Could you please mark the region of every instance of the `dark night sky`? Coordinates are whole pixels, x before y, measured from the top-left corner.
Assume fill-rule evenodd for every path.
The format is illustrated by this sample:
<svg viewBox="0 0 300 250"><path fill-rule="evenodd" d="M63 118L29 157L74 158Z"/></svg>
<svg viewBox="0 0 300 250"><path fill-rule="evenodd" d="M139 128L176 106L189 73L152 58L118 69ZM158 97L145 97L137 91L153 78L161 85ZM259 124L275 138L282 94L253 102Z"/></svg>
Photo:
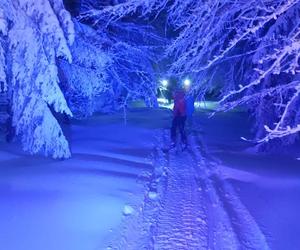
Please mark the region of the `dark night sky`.
<svg viewBox="0 0 300 250"><path fill-rule="evenodd" d="M64 0L64 4L67 10L70 11L73 16L76 16L79 12L81 4L81 0Z"/></svg>

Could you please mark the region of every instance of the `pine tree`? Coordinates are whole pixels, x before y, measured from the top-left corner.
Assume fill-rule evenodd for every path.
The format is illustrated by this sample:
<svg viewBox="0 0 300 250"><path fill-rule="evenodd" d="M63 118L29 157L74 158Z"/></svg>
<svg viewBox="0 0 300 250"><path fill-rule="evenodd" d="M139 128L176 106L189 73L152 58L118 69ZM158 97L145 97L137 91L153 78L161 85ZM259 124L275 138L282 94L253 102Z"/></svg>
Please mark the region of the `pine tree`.
<svg viewBox="0 0 300 250"><path fill-rule="evenodd" d="M9 53L4 56L10 60L9 68L3 67L3 54L0 49L0 78L5 79L2 72L9 72L10 79L7 83L12 93L12 124L15 128L16 134L20 136L22 140L24 150L33 153L42 153L57 158L65 158L70 157L70 152L68 143L58 122L55 117L55 113L64 113L69 116L73 115L68 107L63 94L59 87L58 72L56 63L56 59L61 57L66 58L70 63L72 59L69 47L74 42L74 30L72 21L68 12L64 9L63 2L59 0L31 0L13 1L3 0L0 4L0 28L2 37L9 47Z"/></svg>

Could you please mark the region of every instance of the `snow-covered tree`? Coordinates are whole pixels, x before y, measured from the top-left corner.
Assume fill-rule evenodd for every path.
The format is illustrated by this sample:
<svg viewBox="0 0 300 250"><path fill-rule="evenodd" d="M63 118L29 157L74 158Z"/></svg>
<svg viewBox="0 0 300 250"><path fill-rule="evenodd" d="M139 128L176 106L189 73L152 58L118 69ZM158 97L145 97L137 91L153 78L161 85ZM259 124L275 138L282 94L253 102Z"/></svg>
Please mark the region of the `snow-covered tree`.
<svg viewBox="0 0 300 250"><path fill-rule="evenodd" d="M3 54L3 50L0 45L0 77L2 81L8 78L3 73L4 71L10 76L6 86L11 89L12 115L12 124L16 131L16 134L21 136L24 149L31 153L36 153L40 152L55 158L66 158L70 156L70 152L68 143L58 122L55 117L55 113L64 113L69 116L73 115L68 107L63 94L59 86L58 71L56 63L56 59L61 57L66 58L70 63L72 59L69 47L74 42L74 32L73 23L69 14L64 8L62 0L1 0L0 5L0 42L7 43L9 48L7 54ZM7 63L2 63L7 59Z"/></svg>
<svg viewBox="0 0 300 250"><path fill-rule="evenodd" d="M119 3L117 0L109 4L98 1L92 3L85 0L82 4L86 9L91 6L99 8L97 16L94 16L94 9L82 13L79 19L93 26L102 38L103 47L110 57L110 65L107 67L108 79L113 89L117 105L124 106L130 101L138 99L144 100L147 106L153 107L157 105L156 91L158 82L157 79L158 72L156 67L162 57L163 51L166 44L166 39L160 36L153 26L150 25L141 18L137 17L131 17L125 18L126 14L120 12L120 15L116 14L120 5L124 11L128 3Z"/></svg>
<svg viewBox="0 0 300 250"><path fill-rule="evenodd" d="M171 66L171 72L181 75L186 74L191 75L197 83L194 87L197 91L218 90L221 96L221 111L229 110L239 105L247 105L253 111L257 121L257 141L266 142L274 138L279 138L299 132L300 128L299 121L299 83L300 5L299 0L268 0L264 1L252 0L248 1L214 0L210 1L200 0L173 1L167 0L160 1L156 0L132 0L96 10L92 9L83 15L94 16L94 23L109 23L130 16L140 16L153 19L157 18L161 20L165 18L165 22L175 35L175 38L167 49L167 55L176 59Z"/></svg>
<svg viewBox="0 0 300 250"><path fill-rule="evenodd" d="M179 20L179 28L183 30L170 48L170 52L176 53L178 59L173 66L174 71L192 72L196 74L206 71L210 72L214 70L220 74L222 68L226 67L226 63L231 63L232 74L237 74L239 70L243 70L240 78L229 78L225 75L224 79L223 96L221 100L221 110L227 110L246 103L255 113L257 123L257 141L265 142L271 139L288 135L300 131L298 107L299 103L299 83L298 79L299 69L299 34L300 28L299 23L300 5L299 1L212 1L205 3L191 1L186 13L188 15L180 15L177 8L172 10L171 20Z"/></svg>
<svg viewBox="0 0 300 250"><path fill-rule="evenodd" d="M108 76L107 69L111 64L111 60L109 54L104 52L102 48L102 37L92 28L86 25L76 22L75 25L76 36L77 38L71 48L73 59L72 65L65 59L59 59L59 68L60 84L64 93L70 108L75 117L81 119L92 115L93 113L98 111L105 112L112 110L114 105L114 92Z"/></svg>
<svg viewBox="0 0 300 250"><path fill-rule="evenodd" d="M112 62L110 67L108 67L108 72L110 76L110 82L114 89L116 97L121 105L133 100L141 99L144 100L147 106L152 107L157 105L156 91L157 89L157 76L158 72L155 69L156 64L161 60L160 52L165 44L165 40L159 37L152 26L140 24L136 25L131 23L118 22L110 25L110 28L113 32L108 37L112 45L108 50L110 54Z"/></svg>
<svg viewBox="0 0 300 250"><path fill-rule="evenodd" d="M286 142L293 142L296 136L290 136L286 140L286 135L296 135L300 130L299 94L300 90L299 68L300 32L300 0L249 0L245 1L219 0L134 0L94 1L86 0L78 1L76 12L81 10L77 21L84 23L76 25L79 38L74 44L74 25L69 14L65 9L62 0L1 0L0 5L0 76L1 90L9 93L12 105L12 124L22 139L24 149L32 153L42 152L47 155L61 158L70 156L69 146L58 121L55 117L60 113L71 116L73 111L76 117L83 117L105 108L125 107L128 101L142 99L150 106L156 106L157 69L162 56L174 61L170 66L170 72L179 75L189 75L195 81L194 90L202 97L207 92L219 93L221 107L218 111L225 111L245 104L256 118L256 141L265 142L275 138L282 138ZM170 43L166 43L166 35Z"/></svg>

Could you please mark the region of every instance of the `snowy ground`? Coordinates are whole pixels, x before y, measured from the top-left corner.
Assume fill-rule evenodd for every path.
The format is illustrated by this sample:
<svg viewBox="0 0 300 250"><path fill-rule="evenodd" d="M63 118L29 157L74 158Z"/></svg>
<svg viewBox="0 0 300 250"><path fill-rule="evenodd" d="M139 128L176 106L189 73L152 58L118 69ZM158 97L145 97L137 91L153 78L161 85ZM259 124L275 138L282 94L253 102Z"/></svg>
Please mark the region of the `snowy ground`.
<svg viewBox="0 0 300 250"><path fill-rule="evenodd" d="M220 174L236 191L241 201L255 220L267 239L267 243L271 249L300 249L300 240L299 236L300 232L300 201L299 197L300 189L300 162L296 159L300 156L299 145L292 148L282 148L282 154L262 155L252 153L248 148L250 145L241 141L239 136L246 136L249 130L245 124L247 120L244 113L236 113L229 116L225 114L220 115L210 122L208 119L202 119L202 126L204 129L203 140L207 146L207 151L219 161L218 167Z"/></svg>
<svg viewBox="0 0 300 250"><path fill-rule="evenodd" d="M242 113L222 114L212 119L208 119L206 113L197 114L193 126L188 129L190 148L182 153L179 148L168 151L170 114L168 110L150 110L141 108L131 110L128 114L128 122L125 127L122 115L97 116L85 122L73 122L70 130L66 131L72 142L73 159L65 161L55 161L34 156L28 156L17 149L17 145L0 144L0 249L11 250L84 250L109 249L299 249L300 217L300 200L298 196L300 189L300 176L299 161L289 155L285 156L266 156L256 155L246 150L248 146L238 138L247 135L247 120Z"/></svg>
<svg viewBox="0 0 300 250"><path fill-rule="evenodd" d="M105 249L106 241L111 235L111 229L118 229L123 217L123 211L126 206L136 206L141 203L144 197L144 186L147 181L148 173L151 173L153 168L149 157L152 151L153 130L149 124L148 112L133 112L129 117L130 121L125 127L122 115L98 116L87 121L74 123L67 133L71 138L72 144L73 158L65 161L56 161L34 156L29 156L17 149L17 145L0 144L0 250L84 250Z"/></svg>

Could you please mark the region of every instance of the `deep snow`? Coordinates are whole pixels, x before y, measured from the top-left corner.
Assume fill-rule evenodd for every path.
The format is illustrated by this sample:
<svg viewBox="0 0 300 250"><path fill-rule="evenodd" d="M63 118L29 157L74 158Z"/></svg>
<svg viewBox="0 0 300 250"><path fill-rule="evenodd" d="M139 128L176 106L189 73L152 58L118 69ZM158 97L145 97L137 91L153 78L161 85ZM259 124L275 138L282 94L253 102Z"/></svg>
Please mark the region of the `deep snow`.
<svg viewBox="0 0 300 250"><path fill-rule="evenodd" d="M231 113L229 117L225 114L220 114L210 121L204 117L201 121L204 130L203 139L207 147L207 151L220 161L219 167L220 175L230 183L236 191L241 201L255 220L264 233L271 249L290 249L295 250L300 248L300 241L299 237L300 231L300 201L299 197L300 189L300 162L296 159L300 156L299 145L292 147L278 149L278 153L266 154L253 153L252 144L246 143L240 140L241 135L250 137L249 132L249 120L243 112Z"/></svg>
<svg viewBox="0 0 300 250"><path fill-rule="evenodd" d="M57 161L35 156L29 156L19 150L17 143L10 144L0 143L0 249L11 250L83 250L106 249L290 249L299 249L300 217L300 200L298 196L300 189L300 170L296 155L278 155L272 156L255 154L247 149L250 145L240 140L240 136L247 136L249 122L243 112L222 113L208 120L206 111L197 112L193 126L188 128L190 146L188 150L183 152L177 149L165 153L162 149L169 144L169 128L171 113L168 109L150 110L142 107L129 110L126 125L121 114L107 115L98 115L86 121L73 121L70 127L66 125L65 132L71 141L73 156L71 160Z"/></svg>
<svg viewBox="0 0 300 250"><path fill-rule="evenodd" d="M76 250L105 249L106 241L111 235L111 229L118 229L122 219L125 206L136 207L142 202L144 193L144 184L152 168L149 156L152 150L152 130L147 127L150 119L147 112L133 112L128 118L132 120L125 127L122 115L98 116L83 122L73 122L70 131L66 131L72 142L72 148L73 156L71 160L57 161L35 156L29 156L19 150L19 145L1 143L0 148L0 222L0 249L11 250L49 250Z"/></svg>

